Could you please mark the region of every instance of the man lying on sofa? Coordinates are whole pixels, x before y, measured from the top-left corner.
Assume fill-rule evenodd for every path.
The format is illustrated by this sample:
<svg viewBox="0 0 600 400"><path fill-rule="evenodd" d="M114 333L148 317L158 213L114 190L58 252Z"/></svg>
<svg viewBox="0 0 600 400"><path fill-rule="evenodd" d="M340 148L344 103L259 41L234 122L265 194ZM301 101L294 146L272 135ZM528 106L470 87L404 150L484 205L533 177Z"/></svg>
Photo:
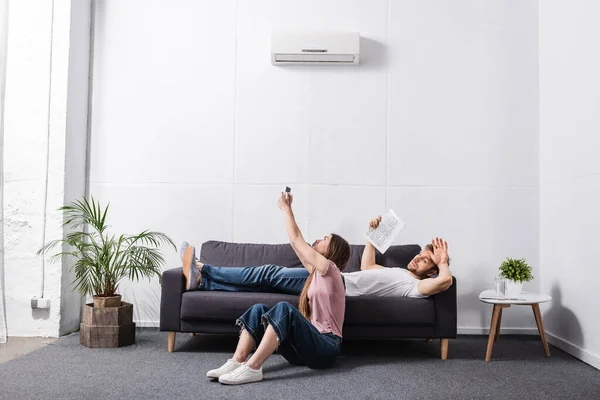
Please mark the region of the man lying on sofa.
<svg viewBox="0 0 600 400"><path fill-rule="evenodd" d="M402 268L389 268L376 264L374 246L368 241L361 258L361 271L346 273L342 273L347 296L402 296L423 298L446 290L452 285L452 275L449 268L448 244L440 238L436 238L411 260L406 269ZM274 265L265 265L258 267L223 267L200 263L195 254L195 248L184 242L181 248L184 274L186 278L186 290L210 290L251 292L278 292L299 295L308 276L306 268L290 268ZM328 246L329 235L320 240L316 240L312 246ZM370 221L369 226L376 229L381 220L380 216Z"/></svg>

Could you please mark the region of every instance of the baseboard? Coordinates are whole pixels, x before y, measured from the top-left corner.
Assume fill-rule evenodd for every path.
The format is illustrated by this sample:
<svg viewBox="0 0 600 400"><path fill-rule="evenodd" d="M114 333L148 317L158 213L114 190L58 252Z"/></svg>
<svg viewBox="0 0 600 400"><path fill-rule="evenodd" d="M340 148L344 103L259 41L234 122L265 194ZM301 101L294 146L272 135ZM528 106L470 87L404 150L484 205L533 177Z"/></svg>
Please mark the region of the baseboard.
<svg viewBox="0 0 600 400"><path fill-rule="evenodd" d="M149 328L147 327L153 328L157 328L160 326L160 322L158 321L134 321L136 325L136 327L145 328Z"/></svg>
<svg viewBox="0 0 600 400"><path fill-rule="evenodd" d="M537 328L504 328L500 327L500 335L538 335L538 331ZM457 335L489 335L489 328L475 327L457 327Z"/></svg>
<svg viewBox="0 0 600 400"><path fill-rule="evenodd" d="M549 343L558 348L568 353L595 368L600 370L600 356L591 353L573 344L550 333L546 331L547 338Z"/></svg>
<svg viewBox="0 0 600 400"><path fill-rule="evenodd" d="M500 328L500 334L509 335L507 334L526 335L538 335L537 328ZM473 327L458 327L457 330L458 335L489 335L489 328ZM151 328L159 327L160 325L159 321L134 321L137 327L153 327Z"/></svg>

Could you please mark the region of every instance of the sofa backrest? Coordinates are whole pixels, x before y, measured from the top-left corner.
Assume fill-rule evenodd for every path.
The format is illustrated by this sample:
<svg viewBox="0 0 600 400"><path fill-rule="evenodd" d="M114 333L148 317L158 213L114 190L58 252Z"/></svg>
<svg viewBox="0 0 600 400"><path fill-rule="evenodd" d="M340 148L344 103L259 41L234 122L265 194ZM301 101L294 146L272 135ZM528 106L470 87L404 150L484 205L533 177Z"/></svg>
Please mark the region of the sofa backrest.
<svg viewBox="0 0 600 400"><path fill-rule="evenodd" d="M267 264L274 264L289 267L302 267L290 244L264 244L234 243L218 241L208 241L202 244L200 256L200 262L216 266L259 266ZM376 251L376 263L388 267L398 267L405 268L415 255L419 253L422 248L418 245L396 245L389 248L384 255ZM351 245L351 256L345 272L352 272L360 270L360 266L364 245Z"/></svg>
<svg viewBox="0 0 600 400"><path fill-rule="evenodd" d="M385 267L400 268L407 268L408 263L421 251L421 246L414 244L407 245L396 245L392 246L383 254L376 250L376 263ZM360 269L361 260L365 245L351 245L351 256L348 264L344 272L352 272L359 271Z"/></svg>

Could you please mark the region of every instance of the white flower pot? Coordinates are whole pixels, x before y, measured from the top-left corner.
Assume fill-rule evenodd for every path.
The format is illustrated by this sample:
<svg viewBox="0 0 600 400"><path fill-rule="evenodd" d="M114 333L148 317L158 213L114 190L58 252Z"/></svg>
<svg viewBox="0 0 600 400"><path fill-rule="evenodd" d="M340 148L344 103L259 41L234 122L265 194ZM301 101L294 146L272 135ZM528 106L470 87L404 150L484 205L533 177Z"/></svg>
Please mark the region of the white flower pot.
<svg viewBox="0 0 600 400"><path fill-rule="evenodd" d="M517 282L509 280L507 280L506 283L506 289L505 293L507 297L515 297L519 295L522 291L523 283L521 282Z"/></svg>

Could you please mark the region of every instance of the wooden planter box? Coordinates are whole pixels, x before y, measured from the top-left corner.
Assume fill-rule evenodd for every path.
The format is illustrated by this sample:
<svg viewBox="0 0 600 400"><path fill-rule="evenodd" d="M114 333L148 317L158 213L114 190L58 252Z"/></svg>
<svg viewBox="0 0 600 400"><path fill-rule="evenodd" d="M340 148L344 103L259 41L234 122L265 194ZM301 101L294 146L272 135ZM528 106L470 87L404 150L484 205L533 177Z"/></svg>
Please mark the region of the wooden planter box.
<svg viewBox="0 0 600 400"><path fill-rule="evenodd" d="M103 297L94 296L93 301L93 306L97 308L112 307L119 307L122 303L121 299L121 295L115 295L117 296Z"/></svg>
<svg viewBox="0 0 600 400"><path fill-rule="evenodd" d="M80 325L80 343L86 347L95 348L113 348L127 346L135 343L135 325L133 322L133 304L122 302L120 307L115 307L95 308L93 303L85 304L83 312L83 321Z"/></svg>

